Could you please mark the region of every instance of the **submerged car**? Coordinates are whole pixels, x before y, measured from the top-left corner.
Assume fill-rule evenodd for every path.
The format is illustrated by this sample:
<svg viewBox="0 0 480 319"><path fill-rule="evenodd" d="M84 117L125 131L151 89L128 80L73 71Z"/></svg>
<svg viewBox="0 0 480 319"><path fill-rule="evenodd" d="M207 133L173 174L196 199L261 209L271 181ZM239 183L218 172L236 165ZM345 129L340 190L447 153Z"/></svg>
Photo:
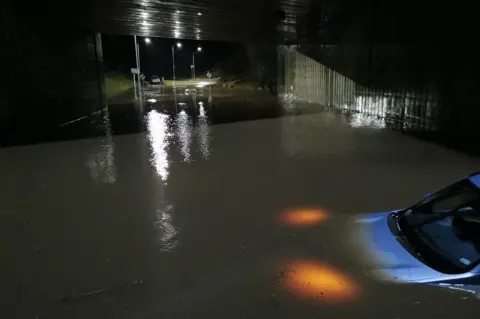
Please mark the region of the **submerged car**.
<svg viewBox="0 0 480 319"><path fill-rule="evenodd" d="M440 286L472 293L479 297L480 293L480 173L474 173L432 194L427 194L424 199L412 206L405 209L382 213L371 214L357 220L361 225L361 232L360 249L364 255L365 261L374 261L375 266L367 270L378 278L393 281L407 283L421 283Z"/></svg>

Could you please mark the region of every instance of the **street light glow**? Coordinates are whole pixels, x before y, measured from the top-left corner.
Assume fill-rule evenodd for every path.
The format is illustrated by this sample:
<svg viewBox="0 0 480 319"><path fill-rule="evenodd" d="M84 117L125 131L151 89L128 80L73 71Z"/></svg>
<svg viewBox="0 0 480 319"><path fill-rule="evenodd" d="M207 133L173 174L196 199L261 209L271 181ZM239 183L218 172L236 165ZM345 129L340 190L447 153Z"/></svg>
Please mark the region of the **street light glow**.
<svg viewBox="0 0 480 319"><path fill-rule="evenodd" d="M198 12L198 15L201 16L203 14L200 12Z"/></svg>
<svg viewBox="0 0 480 319"><path fill-rule="evenodd" d="M148 43L152 43L151 42L150 38L145 38L145 43L150 44Z"/></svg>
<svg viewBox="0 0 480 319"><path fill-rule="evenodd" d="M203 51L202 50L202 47L198 47L197 50L199 52Z"/></svg>
<svg viewBox="0 0 480 319"><path fill-rule="evenodd" d="M177 42L176 46L179 48L183 47L182 46L182 43L178 42Z"/></svg>

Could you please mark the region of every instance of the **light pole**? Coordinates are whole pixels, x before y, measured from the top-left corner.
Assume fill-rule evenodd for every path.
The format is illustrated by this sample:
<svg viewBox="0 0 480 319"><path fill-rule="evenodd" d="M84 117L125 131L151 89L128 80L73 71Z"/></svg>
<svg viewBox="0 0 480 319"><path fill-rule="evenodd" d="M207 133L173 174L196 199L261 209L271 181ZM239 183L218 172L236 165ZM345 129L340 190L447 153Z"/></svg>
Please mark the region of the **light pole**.
<svg viewBox="0 0 480 319"><path fill-rule="evenodd" d="M195 54L196 52L193 52L192 55L192 76L194 80L195 78ZM202 48L201 47L197 47L197 52L201 52L202 52Z"/></svg>
<svg viewBox="0 0 480 319"><path fill-rule="evenodd" d="M138 44L136 35L134 35L134 41L136 57L137 75L138 87L140 99L141 99L142 95L141 94L142 90L141 85L140 74L141 76L140 67L140 56Z"/></svg>
<svg viewBox="0 0 480 319"><path fill-rule="evenodd" d="M175 49L173 44L172 47L172 57L173 73L173 80L174 82L176 78L175 75ZM182 46L183 45L179 42L176 43L177 48L179 48L179 50Z"/></svg>

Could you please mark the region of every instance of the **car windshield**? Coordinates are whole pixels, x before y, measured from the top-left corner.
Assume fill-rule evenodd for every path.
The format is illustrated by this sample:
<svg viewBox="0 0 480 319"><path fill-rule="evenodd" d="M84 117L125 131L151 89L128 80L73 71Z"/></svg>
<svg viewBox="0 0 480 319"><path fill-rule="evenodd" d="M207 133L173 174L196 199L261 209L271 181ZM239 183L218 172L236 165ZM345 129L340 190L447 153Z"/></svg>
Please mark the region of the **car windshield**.
<svg viewBox="0 0 480 319"><path fill-rule="evenodd" d="M478 188L467 180L463 180L440 191L401 213L399 225L409 241L414 245L418 246L422 256L435 268L444 272L459 273L466 271L471 268L480 261L480 236L475 237L474 234L462 234L458 227L455 227L456 221L465 216L475 216L480 213L480 194Z"/></svg>

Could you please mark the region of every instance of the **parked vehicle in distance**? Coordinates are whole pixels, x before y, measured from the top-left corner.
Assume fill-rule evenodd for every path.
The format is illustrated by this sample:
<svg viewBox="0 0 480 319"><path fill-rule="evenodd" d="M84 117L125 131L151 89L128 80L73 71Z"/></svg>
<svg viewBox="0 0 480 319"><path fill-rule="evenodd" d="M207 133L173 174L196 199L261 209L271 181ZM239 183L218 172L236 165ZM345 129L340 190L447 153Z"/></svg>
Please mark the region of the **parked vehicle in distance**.
<svg viewBox="0 0 480 319"><path fill-rule="evenodd" d="M383 213L370 214L357 220L360 225L360 255L364 254L365 262L374 260L374 266L365 270L373 276L384 280L408 283L420 283L448 288L472 293L480 298L480 173L474 173L432 194L427 194L424 199L409 208Z"/></svg>
<svg viewBox="0 0 480 319"><path fill-rule="evenodd" d="M150 82L152 85L159 84L157 85L163 84L161 80L158 76L154 75L152 76L151 77Z"/></svg>

